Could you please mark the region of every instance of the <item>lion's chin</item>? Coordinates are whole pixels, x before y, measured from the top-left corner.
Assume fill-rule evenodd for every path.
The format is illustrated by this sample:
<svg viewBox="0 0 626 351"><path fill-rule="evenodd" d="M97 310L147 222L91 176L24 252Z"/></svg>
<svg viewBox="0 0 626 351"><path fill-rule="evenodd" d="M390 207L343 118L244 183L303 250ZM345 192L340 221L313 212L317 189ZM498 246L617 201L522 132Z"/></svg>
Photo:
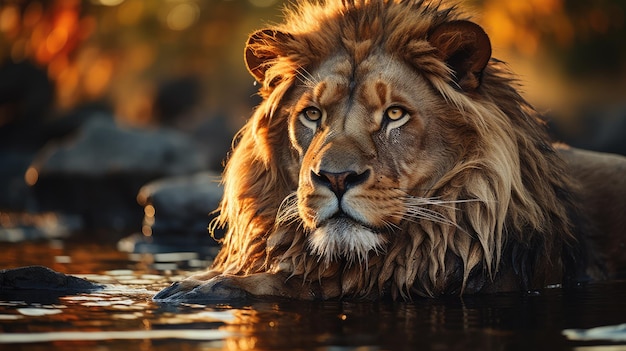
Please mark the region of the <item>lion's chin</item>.
<svg viewBox="0 0 626 351"><path fill-rule="evenodd" d="M349 263L357 262L362 263L366 263L370 251L374 251L377 254L382 251L385 240L382 235L359 223L346 217L332 218L313 231L309 237L309 242L312 253L316 254L322 260L329 262L344 259Z"/></svg>

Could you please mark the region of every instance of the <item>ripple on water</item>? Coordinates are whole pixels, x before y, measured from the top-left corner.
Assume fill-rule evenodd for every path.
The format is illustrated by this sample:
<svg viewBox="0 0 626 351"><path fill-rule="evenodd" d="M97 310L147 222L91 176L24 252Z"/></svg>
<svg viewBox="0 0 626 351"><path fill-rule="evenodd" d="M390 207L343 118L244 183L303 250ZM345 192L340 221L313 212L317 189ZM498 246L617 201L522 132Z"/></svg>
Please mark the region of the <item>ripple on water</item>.
<svg viewBox="0 0 626 351"><path fill-rule="evenodd" d="M153 303L145 289L141 290L119 285L113 289L59 298L60 304L47 305L17 301L0 301L0 322L12 322L11 328L5 328L6 324L0 324L0 344L19 344L64 341L146 340L172 339L216 342L237 334L232 331L225 330L220 327L236 320L232 310L214 310L202 305L163 306ZM29 326L36 323L40 332L31 332Z"/></svg>
<svg viewBox="0 0 626 351"><path fill-rule="evenodd" d="M175 281L181 280L193 273L179 268L176 261L181 259L194 260L194 255L160 256L163 264L172 264L168 271L160 271L152 259L123 261L121 254L89 247L76 255L64 248L54 248L57 256L67 255L72 258L72 266L84 268L83 278L106 285L105 289L90 293L65 296L7 294L0 298L0 349L23 349L31 347L22 344L39 343L33 348L44 349L64 345L69 349L85 346L85 341L92 341L106 348L135 350L147 345L159 350L254 349L384 350L399 349L477 349L485 351L509 349L529 350L534 349L571 349L581 347L626 346L626 340L603 341L596 339L589 341L572 337L572 330L586 337L598 335L595 327L621 325L626 315L626 281L582 286L568 290L555 286L535 294L505 294L457 298L419 299L404 303L265 301L250 301L236 305L168 304L155 303L150 299L157 291ZM14 257L42 257L51 248L46 248ZM0 266L15 266L2 261L5 256L0 255ZM608 331L621 335L621 326ZM88 257L89 265L82 264Z"/></svg>
<svg viewBox="0 0 626 351"><path fill-rule="evenodd" d="M231 333L219 330L172 329L168 330L145 330L123 331L77 331L55 332L31 333L22 333L0 334L0 343L11 344L48 342L63 341L95 341L118 340L134 340L157 339L178 339L202 341L220 340L232 335Z"/></svg>

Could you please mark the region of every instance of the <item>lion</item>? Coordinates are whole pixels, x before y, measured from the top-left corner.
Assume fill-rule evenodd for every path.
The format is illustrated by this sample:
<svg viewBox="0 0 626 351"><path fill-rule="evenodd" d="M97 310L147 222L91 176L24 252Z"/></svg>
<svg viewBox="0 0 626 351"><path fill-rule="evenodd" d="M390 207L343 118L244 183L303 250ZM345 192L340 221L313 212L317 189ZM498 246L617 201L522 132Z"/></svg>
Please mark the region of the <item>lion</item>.
<svg viewBox="0 0 626 351"><path fill-rule="evenodd" d="M581 151L552 144L541 116L519 93L519 84L503 62L491 57L491 45L487 33L456 6L419 0L308 0L286 10L284 23L251 34L245 48L245 63L258 84L262 101L238 135L223 174L224 195L214 227L226 227L221 250L209 270L174 284L154 296L156 301L207 301L253 297L278 297L307 300L348 299L378 300L531 290L605 278L620 267L608 267L603 249L616 246L598 239L600 232L586 210L602 201L584 192L585 186L604 186L614 198L613 230L624 230L625 177L625 158L591 153L578 157ZM576 179L572 169L587 176Z"/></svg>

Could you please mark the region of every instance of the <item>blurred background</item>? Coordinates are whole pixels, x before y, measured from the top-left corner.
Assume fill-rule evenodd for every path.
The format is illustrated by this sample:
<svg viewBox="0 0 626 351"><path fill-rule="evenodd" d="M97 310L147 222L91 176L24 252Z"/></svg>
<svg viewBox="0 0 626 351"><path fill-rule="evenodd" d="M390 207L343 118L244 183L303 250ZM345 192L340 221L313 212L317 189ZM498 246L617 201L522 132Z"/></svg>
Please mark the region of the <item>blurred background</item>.
<svg viewBox="0 0 626 351"><path fill-rule="evenodd" d="M72 235L77 232L117 239L134 232L142 241L159 233L206 237L207 213L215 208L221 195L217 180L234 132L243 124L258 101L255 95L256 88L243 63L243 47L249 32L280 20L285 1L279 0L47 0L1 0L0 5L0 242ZM523 95L549 117L553 133L559 140L590 149L626 154L626 0L467 0L463 2L491 37L495 56L507 62L523 84Z"/></svg>

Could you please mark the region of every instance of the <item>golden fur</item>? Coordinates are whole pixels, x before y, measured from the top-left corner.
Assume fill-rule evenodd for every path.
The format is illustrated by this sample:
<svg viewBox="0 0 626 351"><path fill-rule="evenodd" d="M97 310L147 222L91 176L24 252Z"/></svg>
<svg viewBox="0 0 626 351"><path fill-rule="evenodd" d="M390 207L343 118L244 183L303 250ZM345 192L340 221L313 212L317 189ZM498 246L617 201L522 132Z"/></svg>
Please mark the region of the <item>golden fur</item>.
<svg viewBox="0 0 626 351"><path fill-rule="evenodd" d="M518 94L516 83L503 63L492 58L488 37L457 8L436 2L413 0L330 0L301 3L286 13L285 23L253 34L246 47L246 63L259 84L263 101L238 135L223 176L224 194L217 225L228 228L221 249L210 270L179 285L177 291L188 290L208 280L214 286L195 291L201 295L239 290L251 295L276 295L303 299L409 297L540 288L550 284L561 284L584 275L587 263L586 240L574 231L578 218L572 192L575 186L567 174L566 166L551 144L536 111Z"/></svg>

